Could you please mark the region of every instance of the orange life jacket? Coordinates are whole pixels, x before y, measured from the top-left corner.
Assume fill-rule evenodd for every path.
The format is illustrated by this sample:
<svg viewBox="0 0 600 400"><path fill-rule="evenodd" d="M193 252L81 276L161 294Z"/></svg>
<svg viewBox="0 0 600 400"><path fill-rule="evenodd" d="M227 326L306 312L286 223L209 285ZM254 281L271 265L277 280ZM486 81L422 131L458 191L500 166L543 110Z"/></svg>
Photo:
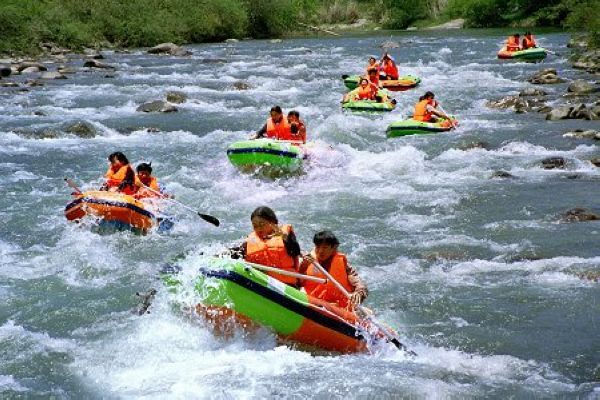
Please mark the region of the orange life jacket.
<svg viewBox="0 0 600 400"><path fill-rule="evenodd" d="M389 79L396 80L399 78L399 72L397 67L394 62L390 60L390 61L385 62L383 65L383 71Z"/></svg>
<svg viewBox="0 0 600 400"><path fill-rule="evenodd" d="M122 166L116 170L111 166L107 171L105 175L106 181L106 186L109 188L115 187L119 187L123 181L127 178L128 174L132 176L135 180L135 175L129 164ZM120 192L131 195L131 194L135 193L135 187L132 185L127 185L121 189ZM133 184L133 179L131 183Z"/></svg>
<svg viewBox="0 0 600 400"><path fill-rule="evenodd" d="M506 47L508 51L517 51L521 49L519 41L516 37L512 36L510 36L507 41L507 45Z"/></svg>
<svg viewBox="0 0 600 400"><path fill-rule="evenodd" d="M136 186L138 189L134 197L137 198L160 197L160 195L154 192L160 192L160 188L157 181L156 177L150 176L150 180L142 180L137 173L135 178L136 182ZM149 190L145 187L140 185L144 185L153 190L153 191Z"/></svg>
<svg viewBox="0 0 600 400"><path fill-rule="evenodd" d="M528 36L526 36L523 38L522 45L523 49L533 48L536 47L536 43L532 35Z"/></svg>
<svg viewBox="0 0 600 400"><path fill-rule="evenodd" d="M374 94L371 85L369 85L366 87L359 86L357 89L356 94L356 99L361 100L373 100L374 98Z"/></svg>
<svg viewBox="0 0 600 400"><path fill-rule="evenodd" d="M266 136L270 138L281 140L293 140L292 137L290 127L288 122L286 118L282 117L281 121L277 123L273 122L272 118L267 118L267 127Z"/></svg>
<svg viewBox="0 0 600 400"><path fill-rule="evenodd" d="M324 300L328 302L337 304L339 307L346 308L349 303L348 299L331 281L324 284L305 280L303 285L308 295ZM350 293L354 292L354 288L349 281L347 271L347 259L344 254L337 252L331 258L330 267L328 271L334 279L338 282ZM306 271L307 275L323 278L327 278L320 272L318 268L311 264ZM314 251L310 254L316 259Z"/></svg>
<svg viewBox="0 0 600 400"><path fill-rule="evenodd" d="M245 260L254 263L277 268L287 271L297 272L298 266L297 258L288 255L282 236L276 236L263 240L253 231L248 237L246 241L246 253ZM292 277L279 274L272 272L267 272L268 275L290 285L297 285L297 279ZM294 231L290 225L283 225L281 228L284 233L289 234Z"/></svg>
<svg viewBox="0 0 600 400"><path fill-rule="evenodd" d="M290 132L291 140L298 141L302 141L302 143L306 143L306 128L304 122L300 119L297 124L298 128L298 132L294 134L295 133L291 133L291 129Z"/></svg>
<svg viewBox="0 0 600 400"><path fill-rule="evenodd" d="M416 104L415 109L413 116L414 120L427 122L431 120L433 115L431 112L427 110L427 105L434 105L434 101L429 99L425 99L420 101Z"/></svg>

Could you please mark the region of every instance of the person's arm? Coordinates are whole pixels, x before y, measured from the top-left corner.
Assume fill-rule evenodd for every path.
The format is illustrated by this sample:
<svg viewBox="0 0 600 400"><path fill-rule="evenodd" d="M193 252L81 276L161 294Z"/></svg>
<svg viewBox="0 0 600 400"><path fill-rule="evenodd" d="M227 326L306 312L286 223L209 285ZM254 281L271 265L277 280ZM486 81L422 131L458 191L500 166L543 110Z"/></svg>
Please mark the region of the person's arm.
<svg viewBox="0 0 600 400"><path fill-rule="evenodd" d="M267 124L265 123L262 128L258 131L256 133L254 137L256 139L264 137L267 131Z"/></svg>
<svg viewBox="0 0 600 400"><path fill-rule="evenodd" d="M128 166L125 177L119 185L118 188L119 191L123 190L125 187L129 186L133 188L135 188L135 173L134 173L132 168Z"/></svg>
<svg viewBox="0 0 600 400"><path fill-rule="evenodd" d="M354 289L351 295L351 302L357 305L363 302L367 298L368 294L368 289L365 283L361 279L355 269L346 262L346 271L348 278L349 283L351 284Z"/></svg>
<svg viewBox="0 0 600 400"><path fill-rule="evenodd" d="M233 259L245 259L246 254L247 250L247 244L245 240L244 242L239 245L232 247L227 250L227 254Z"/></svg>

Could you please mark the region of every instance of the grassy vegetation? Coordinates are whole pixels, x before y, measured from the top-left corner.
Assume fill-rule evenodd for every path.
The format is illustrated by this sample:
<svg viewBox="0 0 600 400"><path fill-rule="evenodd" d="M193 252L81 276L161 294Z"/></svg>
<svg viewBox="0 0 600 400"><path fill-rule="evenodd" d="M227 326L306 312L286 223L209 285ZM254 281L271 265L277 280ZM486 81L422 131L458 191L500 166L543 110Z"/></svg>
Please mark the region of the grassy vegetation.
<svg viewBox="0 0 600 400"><path fill-rule="evenodd" d="M52 42L60 46L76 49L86 46L107 46L111 44L124 47L152 46L162 42L191 43L222 40L231 37L240 38L248 36L257 38L278 36L299 29L297 22L316 24L350 24L363 17L390 29L402 29L423 20L465 18L469 27L493 27L514 25L545 26L564 26L578 30L590 30L594 44L600 44L600 0L448 0L447 4L441 0L0 0L0 53L34 53L39 51L39 42Z"/></svg>

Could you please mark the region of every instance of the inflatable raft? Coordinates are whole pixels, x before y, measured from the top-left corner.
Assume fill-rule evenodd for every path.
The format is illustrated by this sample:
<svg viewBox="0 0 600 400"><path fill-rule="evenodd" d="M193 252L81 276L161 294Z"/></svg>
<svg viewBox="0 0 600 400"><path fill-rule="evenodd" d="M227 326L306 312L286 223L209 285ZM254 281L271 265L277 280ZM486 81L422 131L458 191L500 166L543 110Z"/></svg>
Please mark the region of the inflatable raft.
<svg viewBox="0 0 600 400"><path fill-rule="evenodd" d="M253 324L270 328L283 339L326 350L344 353L360 352L366 350L370 344L386 341L385 336L372 324L353 313L312 297L265 274L242 261L214 258L209 261L210 268L200 268L194 287L195 293L199 296L195 311L200 316L209 320L215 328L233 323L246 329L251 328ZM183 284L179 275L179 268L167 265L160 272L161 278L171 292L177 293Z"/></svg>
<svg viewBox="0 0 600 400"><path fill-rule="evenodd" d="M376 112L388 112L394 110L396 104L390 101L384 102L379 102L372 100L357 100L355 101L350 101L342 103L342 109L355 111Z"/></svg>
<svg viewBox="0 0 600 400"><path fill-rule="evenodd" d="M293 172L298 170L302 167L306 154L302 143L276 140L275 139L261 138L263 139L248 140L236 142L230 145L227 150L227 155L231 163L235 166L243 170L254 170L265 167L286 172Z"/></svg>
<svg viewBox="0 0 600 400"><path fill-rule="evenodd" d="M147 205L131 196L116 192L100 191L87 191L80 194L66 206L64 213L68 221L79 221L87 217L92 217L98 219L107 226L136 230L144 232L153 227L158 225L161 230L168 230L173 224L171 220L157 218L154 212L149 211Z"/></svg>
<svg viewBox="0 0 600 400"><path fill-rule="evenodd" d="M425 134L431 134L449 131L454 128L448 120L443 120L434 123L430 122L417 121L411 118L406 120L395 122L389 125L386 131L387 138L391 138L403 136ZM457 123L456 119L453 119L453 124Z"/></svg>
<svg viewBox="0 0 600 400"><path fill-rule="evenodd" d="M417 87L421 81L421 78L413 75L406 75L401 77L397 80L380 80L381 86L383 88L392 91L403 91L411 89ZM351 90L355 89L358 85L360 79L360 75L350 75L352 76L343 75L344 83L347 88Z"/></svg>
<svg viewBox="0 0 600 400"><path fill-rule="evenodd" d="M508 51L506 47L504 47L497 53L498 59L509 59L527 61L539 61L544 59L547 55L547 51L543 48L539 47L518 51Z"/></svg>

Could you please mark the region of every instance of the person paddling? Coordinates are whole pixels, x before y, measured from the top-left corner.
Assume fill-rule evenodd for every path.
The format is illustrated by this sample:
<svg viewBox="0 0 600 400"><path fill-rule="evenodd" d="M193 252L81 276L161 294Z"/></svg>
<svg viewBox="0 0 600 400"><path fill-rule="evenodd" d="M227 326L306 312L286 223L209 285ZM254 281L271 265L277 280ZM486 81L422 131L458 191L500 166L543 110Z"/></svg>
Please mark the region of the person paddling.
<svg viewBox="0 0 600 400"><path fill-rule="evenodd" d="M251 139L256 139L264 137L282 140L292 140L291 129L287 119L284 116L281 107L277 105L272 107L270 111L270 116L262 127Z"/></svg>
<svg viewBox="0 0 600 400"><path fill-rule="evenodd" d="M526 32L522 41L522 49L525 50L531 48L536 48L537 46L536 42L530 31Z"/></svg>
<svg viewBox="0 0 600 400"><path fill-rule="evenodd" d="M520 43L520 35L516 33L507 39L506 46L507 51L519 51L521 50Z"/></svg>
<svg viewBox="0 0 600 400"><path fill-rule="evenodd" d="M438 110L439 103L434 100L435 94L429 91L419 98L419 102L415 106L413 117L414 120L426 122L437 122L441 118L446 119L452 125L452 119L448 115L443 112Z"/></svg>
<svg viewBox="0 0 600 400"><path fill-rule="evenodd" d="M372 84L368 79L364 78L360 78L359 85L358 87L345 95L344 94L343 102L363 100L376 100L376 96L379 88Z"/></svg>
<svg viewBox="0 0 600 400"><path fill-rule="evenodd" d="M378 77L380 70L380 64L374 56L369 57L367 68L366 66L365 76L369 76L369 75L371 71L375 71L375 72Z"/></svg>
<svg viewBox="0 0 600 400"><path fill-rule="evenodd" d="M300 112L293 110L288 113L287 118L289 126L290 124L290 129L292 140L301 142L306 144L306 128L303 120L300 119Z"/></svg>
<svg viewBox="0 0 600 400"><path fill-rule="evenodd" d="M304 274L323 278L324 276L320 271L312 262L316 261L338 282L350 293L350 298L346 297L332 282L320 283L307 280L303 282L303 287L309 295L337 305L343 308L354 308L364 301L368 295L368 291L367 287L358 275L355 269L349 265L346 256L342 253L338 251L339 241L332 231L326 230L318 232L314 235L313 242L315 246L309 255L305 256L303 261L300 266L299 271Z"/></svg>
<svg viewBox="0 0 600 400"><path fill-rule="evenodd" d="M399 80L399 73L398 68L394 60L388 53L384 53L382 60L381 66L382 78L380 79L387 80Z"/></svg>
<svg viewBox="0 0 600 400"><path fill-rule="evenodd" d="M100 190L104 190L114 192L119 192L130 195L134 194L136 192L135 181L135 174L126 156L121 152L114 152L108 156L108 158L110 165L105 175L106 181Z"/></svg>
<svg viewBox="0 0 600 400"><path fill-rule="evenodd" d="M164 193L156 177L152 176L152 168L151 163L140 163L136 168L135 185L138 189L134 196L137 198L164 197L172 197L169 195Z"/></svg>
<svg viewBox="0 0 600 400"><path fill-rule="evenodd" d="M253 230L241 245L230 249L231 258L242 258L246 261L297 273L299 262L298 258L301 253L294 231L291 225L280 225L274 211L270 207L263 206L255 209L251 215L251 221ZM268 271L268 275L286 284L297 287L299 282L296 278Z"/></svg>

